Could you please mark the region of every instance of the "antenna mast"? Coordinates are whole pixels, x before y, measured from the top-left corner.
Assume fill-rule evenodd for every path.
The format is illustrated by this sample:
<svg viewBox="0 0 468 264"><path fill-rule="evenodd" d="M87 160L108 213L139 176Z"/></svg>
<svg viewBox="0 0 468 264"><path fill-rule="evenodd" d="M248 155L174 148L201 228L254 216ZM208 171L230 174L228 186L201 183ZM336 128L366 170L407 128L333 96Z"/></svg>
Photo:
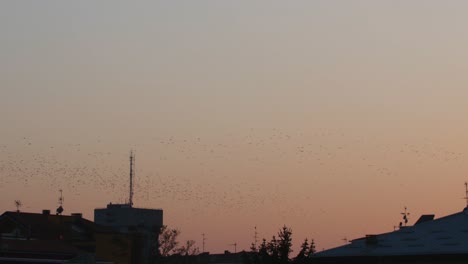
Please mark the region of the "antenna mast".
<svg viewBox="0 0 468 264"><path fill-rule="evenodd" d="M404 226L406 226L408 222L409 217L408 219L408 217L410 214L411 213L407 212L407 208L406 205L404 208L404 212L400 214L404 215L403 216L403 218ZM401 221L399 225L401 228L403 225L403 224Z"/></svg>
<svg viewBox="0 0 468 264"><path fill-rule="evenodd" d="M203 233L202 236L202 253L206 252L205 251L205 244L206 238L205 237L205 233Z"/></svg>
<svg viewBox="0 0 468 264"><path fill-rule="evenodd" d="M237 242L232 243L234 244L229 244L230 246L234 246L234 253L237 253Z"/></svg>
<svg viewBox="0 0 468 264"><path fill-rule="evenodd" d="M22 205L21 201L19 200L15 200L14 202L17 209L18 214L20 212L20 208Z"/></svg>
<svg viewBox="0 0 468 264"><path fill-rule="evenodd" d="M58 191L60 192L59 203L60 206L63 206L64 199L63 196L63 190L61 189Z"/></svg>
<svg viewBox="0 0 468 264"><path fill-rule="evenodd" d="M254 247L257 248L257 240L258 242L257 238L258 238L257 228L255 225L254 230Z"/></svg>
<svg viewBox="0 0 468 264"><path fill-rule="evenodd" d="M129 205L132 206L133 206L133 185L134 169L133 171L134 163L134 155L132 150L130 153L130 179L129 196Z"/></svg>
<svg viewBox="0 0 468 264"><path fill-rule="evenodd" d="M466 181L465 184L465 192L466 192L464 200L465 199L467 203L467 209L468 207L468 184Z"/></svg>
<svg viewBox="0 0 468 264"><path fill-rule="evenodd" d="M61 215L64 210L63 207L64 198L63 195L63 190L61 189L59 190L60 194L59 201L59 206L56 210L57 215Z"/></svg>

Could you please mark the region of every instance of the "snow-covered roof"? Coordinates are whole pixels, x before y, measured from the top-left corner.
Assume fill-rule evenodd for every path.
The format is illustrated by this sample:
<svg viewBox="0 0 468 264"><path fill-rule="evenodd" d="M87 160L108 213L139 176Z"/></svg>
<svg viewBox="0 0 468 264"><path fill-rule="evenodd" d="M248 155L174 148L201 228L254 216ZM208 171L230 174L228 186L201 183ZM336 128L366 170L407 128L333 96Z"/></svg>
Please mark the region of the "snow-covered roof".
<svg viewBox="0 0 468 264"><path fill-rule="evenodd" d="M367 235L363 238L352 240L349 244L316 253L316 257L333 257L356 256L386 256L419 255L448 254L459 254L468 253L468 207L461 212L433 220L430 216L423 216L414 226L402 227L398 230L392 232L375 235Z"/></svg>

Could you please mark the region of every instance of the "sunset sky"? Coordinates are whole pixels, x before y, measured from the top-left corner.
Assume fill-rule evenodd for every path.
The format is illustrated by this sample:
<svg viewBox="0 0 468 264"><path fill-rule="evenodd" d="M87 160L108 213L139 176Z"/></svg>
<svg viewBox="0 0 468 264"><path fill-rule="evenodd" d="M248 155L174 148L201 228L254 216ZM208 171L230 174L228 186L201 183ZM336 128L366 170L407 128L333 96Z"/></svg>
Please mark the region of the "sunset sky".
<svg viewBox="0 0 468 264"><path fill-rule="evenodd" d="M270 239L284 224L292 228L294 249L306 238L314 238L318 249L334 247L364 235L391 231L401 220L401 212L408 206L411 224L422 214L434 213L438 217L461 211L466 205L464 184L468 177L468 1L323 1L36 1L0 1L0 213L16 210L14 200L22 200L22 211L37 212L58 207L59 190L63 189L65 214L81 212L92 221L94 208L128 200L129 150L136 153L135 207L163 208L165 225L181 230L181 240L194 239L201 250L202 233L206 234L206 250L215 253L235 249L229 245L238 242L237 250L248 249L254 238L255 225L260 238Z"/></svg>

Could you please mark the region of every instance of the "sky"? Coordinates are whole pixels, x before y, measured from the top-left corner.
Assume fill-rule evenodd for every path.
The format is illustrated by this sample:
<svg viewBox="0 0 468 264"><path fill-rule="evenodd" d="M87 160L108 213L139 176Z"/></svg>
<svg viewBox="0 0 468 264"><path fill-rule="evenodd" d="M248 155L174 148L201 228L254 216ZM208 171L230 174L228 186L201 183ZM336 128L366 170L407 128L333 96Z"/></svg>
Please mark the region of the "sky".
<svg viewBox="0 0 468 264"><path fill-rule="evenodd" d="M202 233L206 234L205 250L216 253L234 249L231 244L237 243L237 250L249 249L257 226L258 240L269 239L284 225L292 228L295 250L305 238L314 239L318 250L334 247L361 236L391 231L402 220L401 213L407 206L413 224L421 214L434 213L438 217L461 211L466 206L464 183L468 178L468 87L468 22L466 1L201 1L74 1L1 1L0 11L0 212L16 210L14 200L22 201L21 211L37 212L58 207L59 190L63 189L65 214L82 212L85 218L93 220L93 209L128 200L129 154L132 149L136 157L134 206L164 209L164 224L181 231L181 242L192 238L201 249Z"/></svg>

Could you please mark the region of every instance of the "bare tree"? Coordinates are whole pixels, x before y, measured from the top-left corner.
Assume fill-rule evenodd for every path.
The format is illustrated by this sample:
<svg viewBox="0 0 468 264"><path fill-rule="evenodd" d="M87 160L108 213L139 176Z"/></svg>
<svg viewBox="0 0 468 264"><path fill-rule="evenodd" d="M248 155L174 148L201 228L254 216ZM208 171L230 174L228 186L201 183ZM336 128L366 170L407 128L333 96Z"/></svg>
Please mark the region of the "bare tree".
<svg viewBox="0 0 468 264"><path fill-rule="evenodd" d="M199 253L199 248L197 247L195 247L195 241L193 240L187 240L184 246L183 246L178 249L177 248L177 253L181 254L182 255L195 255Z"/></svg>
<svg viewBox="0 0 468 264"><path fill-rule="evenodd" d="M180 231L176 229L173 229L169 228L165 225L161 228L159 236L159 246L158 250L160 255L164 257L165 257L173 253L177 250L178 243L177 239L180 233Z"/></svg>

